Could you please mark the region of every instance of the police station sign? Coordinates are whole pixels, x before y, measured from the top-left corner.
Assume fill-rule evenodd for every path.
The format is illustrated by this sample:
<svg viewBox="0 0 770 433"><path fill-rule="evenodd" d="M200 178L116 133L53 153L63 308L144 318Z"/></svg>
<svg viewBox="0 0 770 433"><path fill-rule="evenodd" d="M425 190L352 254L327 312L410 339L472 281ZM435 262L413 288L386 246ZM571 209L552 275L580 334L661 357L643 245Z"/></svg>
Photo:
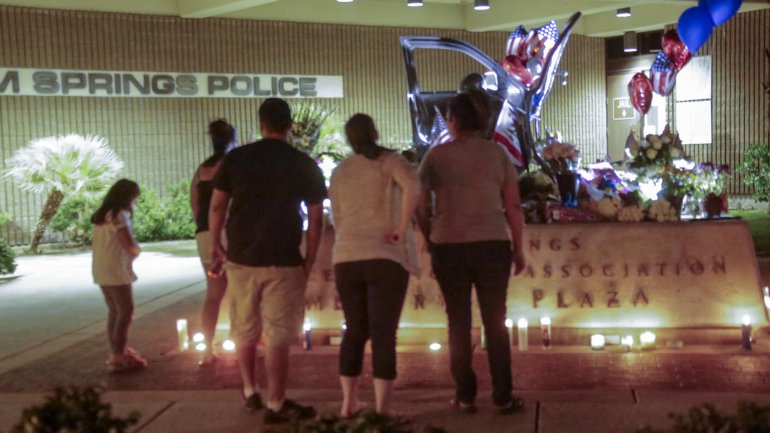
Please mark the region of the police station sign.
<svg viewBox="0 0 770 433"><path fill-rule="evenodd" d="M0 96L68 96L91 97L143 97L222 98L264 98L271 97L294 98L343 98L342 76L309 75L232 74L119 71L92 71L16 68L0 68Z"/></svg>

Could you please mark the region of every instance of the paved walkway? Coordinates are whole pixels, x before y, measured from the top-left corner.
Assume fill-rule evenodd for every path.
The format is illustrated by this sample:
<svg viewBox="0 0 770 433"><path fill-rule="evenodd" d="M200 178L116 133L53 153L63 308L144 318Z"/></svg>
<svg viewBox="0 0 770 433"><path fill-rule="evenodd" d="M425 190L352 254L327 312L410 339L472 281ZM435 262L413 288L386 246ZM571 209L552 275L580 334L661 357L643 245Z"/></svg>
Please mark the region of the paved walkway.
<svg viewBox="0 0 770 433"><path fill-rule="evenodd" d="M136 266L142 278L136 288L137 312L131 335L131 344L148 357L151 367L140 373L110 376L104 371L105 345L103 333L105 308L98 289L88 279L89 254L20 258L18 272L27 276L0 285L0 326L11 331L0 333L0 433L17 421L23 407L41 400L44 393L59 384L101 385L109 390L105 395L120 414L139 409L143 417L135 432L263 432L260 416L242 414L236 365L232 356L224 356L215 368L199 369L195 353L177 351L175 318L188 317L195 329L204 291L201 272L191 244L180 244L176 254L145 251ZM513 366L516 386L528 405L524 413L502 418L491 411L485 353L477 350L474 361L480 384L480 413L473 415L456 414L446 407L453 392L446 351L429 352L420 347L400 347L395 413L409 416L416 424L443 426L451 432L632 432L647 423L660 427L668 426L667 412L684 412L696 403L711 402L730 412L741 399L770 405L770 340L761 339L750 354L731 346L693 347L626 353L613 346L600 353L584 347L556 347L547 353L538 349L522 353L514 351ZM337 388L337 348L327 346L308 351L294 350L289 395L316 405L322 413L336 413L341 396ZM364 372L367 394L371 372L367 366ZM40 308L51 312L40 317ZM766 271L770 262L762 262Z"/></svg>

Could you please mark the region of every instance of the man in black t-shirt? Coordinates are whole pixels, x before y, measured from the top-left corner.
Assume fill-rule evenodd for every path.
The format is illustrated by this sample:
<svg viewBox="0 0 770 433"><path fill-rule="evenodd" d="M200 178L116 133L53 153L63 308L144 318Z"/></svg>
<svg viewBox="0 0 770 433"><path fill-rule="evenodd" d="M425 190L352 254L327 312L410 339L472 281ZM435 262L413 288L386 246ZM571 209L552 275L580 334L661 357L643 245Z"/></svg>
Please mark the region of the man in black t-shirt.
<svg viewBox="0 0 770 433"><path fill-rule="evenodd" d="M263 139L233 150L225 158L214 179L214 191L210 207L209 222L212 239L212 263L227 261L225 266L231 298L231 334L235 342L247 411L257 411L263 407L258 385L255 379L256 345L263 338L266 353L267 399L266 424L279 423L316 416L311 406L303 406L285 398L285 386L288 374L290 345L295 343L300 332L304 316L306 281L315 259L322 231L322 203L327 195L323 173L311 158L294 148L287 142L292 123L290 106L280 98L269 98L261 105L259 111L260 128ZM300 254L303 226L300 209L302 201L308 208L308 221L305 258ZM223 226L227 235L227 252L222 246Z"/></svg>

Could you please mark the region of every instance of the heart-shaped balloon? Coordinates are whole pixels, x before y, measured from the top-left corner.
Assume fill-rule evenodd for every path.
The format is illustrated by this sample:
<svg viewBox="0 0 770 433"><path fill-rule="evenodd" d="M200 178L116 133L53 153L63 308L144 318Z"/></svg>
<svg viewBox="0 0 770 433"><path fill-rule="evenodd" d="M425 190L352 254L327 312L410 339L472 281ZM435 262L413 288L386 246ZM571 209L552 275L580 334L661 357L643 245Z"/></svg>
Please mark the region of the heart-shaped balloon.
<svg viewBox="0 0 770 433"><path fill-rule="evenodd" d="M663 52L658 52L657 56L650 69L650 74L649 76L653 86L653 91L663 96L668 96L671 92L675 84L677 72L672 63Z"/></svg>
<svg viewBox="0 0 770 433"><path fill-rule="evenodd" d="M633 76L628 85L628 94L635 109L642 114L646 114L650 108L653 96L653 87L651 82L647 76L643 72L639 72Z"/></svg>
<svg viewBox="0 0 770 433"><path fill-rule="evenodd" d="M661 41L661 47L666 56L671 62L677 72L681 70L689 61L691 59L692 55L687 46L683 43L675 29L672 29L665 32Z"/></svg>
<svg viewBox="0 0 770 433"><path fill-rule="evenodd" d="M534 77L528 68L526 62L522 60L519 56L511 55L505 58L502 65L504 70L512 77L529 89Z"/></svg>

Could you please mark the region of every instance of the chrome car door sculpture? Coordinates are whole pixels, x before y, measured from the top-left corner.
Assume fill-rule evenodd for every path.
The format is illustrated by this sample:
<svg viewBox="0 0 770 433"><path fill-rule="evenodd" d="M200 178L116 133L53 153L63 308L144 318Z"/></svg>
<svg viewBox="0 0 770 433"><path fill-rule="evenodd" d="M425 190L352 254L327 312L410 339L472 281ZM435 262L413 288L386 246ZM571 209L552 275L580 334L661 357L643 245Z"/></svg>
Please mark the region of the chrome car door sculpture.
<svg viewBox="0 0 770 433"><path fill-rule="evenodd" d="M417 68L414 52L418 49L434 49L456 51L468 55L488 70L484 72L485 79L481 88L488 95L496 121L490 136L510 151L518 168L525 169L532 158L549 173L550 167L542 161L535 149L535 137L541 137L541 109L553 85L563 52L574 25L581 15L578 11L567 22L560 35L552 22L538 29L527 32L520 25L509 37L506 59L501 64L471 44L453 39L425 36L404 36L400 38L405 62L408 91L407 98L411 119L414 149L421 157L430 146L445 139L447 135L443 119L449 99L456 94L456 89L437 92L422 92L417 77ZM541 57L535 61L527 62L527 50L536 58L539 50ZM526 53L520 59L516 59L516 52ZM545 42L548 49L542 49Z"/></svg>

